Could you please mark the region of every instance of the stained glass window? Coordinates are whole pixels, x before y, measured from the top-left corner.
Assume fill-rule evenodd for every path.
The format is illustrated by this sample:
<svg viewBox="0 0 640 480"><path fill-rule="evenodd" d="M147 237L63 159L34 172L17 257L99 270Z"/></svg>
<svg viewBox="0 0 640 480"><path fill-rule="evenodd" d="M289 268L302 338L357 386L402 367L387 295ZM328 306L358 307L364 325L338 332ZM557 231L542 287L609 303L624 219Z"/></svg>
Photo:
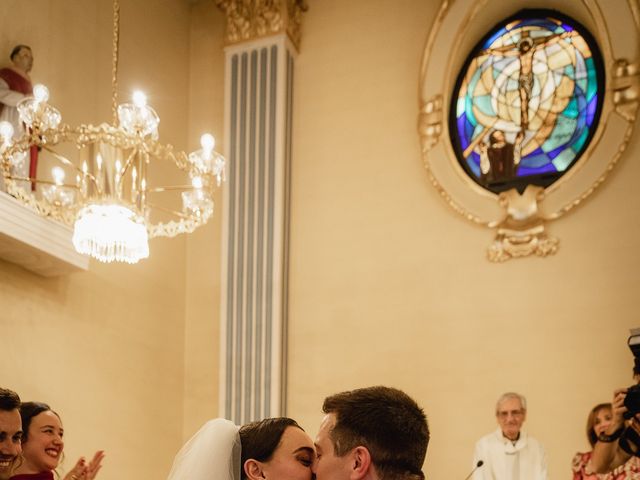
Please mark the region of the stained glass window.
<svg viewBox="0 0 640 480"><path fill-rule="evenodd" d="M604 89L602 60L596 42L586 29L571 19L552 11L525 10L499 24L479 43L467 60L459 76L453 93L450 120L450 132L457 157L467 174L483 187L497 193L514 187L521 191L530 183L546 187L562 176L578 159L589 143L598 122Z"/></svg>

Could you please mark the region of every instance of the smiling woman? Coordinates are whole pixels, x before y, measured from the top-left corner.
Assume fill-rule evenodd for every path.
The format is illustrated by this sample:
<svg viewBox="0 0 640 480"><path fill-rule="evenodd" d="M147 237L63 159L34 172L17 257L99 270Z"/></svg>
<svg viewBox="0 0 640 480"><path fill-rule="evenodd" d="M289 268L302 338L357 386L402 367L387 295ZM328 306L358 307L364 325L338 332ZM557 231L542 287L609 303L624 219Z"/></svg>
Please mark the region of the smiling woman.
<svg viewBox="0 0 640 480"><path fill-rule="evenodd" d="M16 470L16 475L10 478L14 480L54 480L53 472L58 466L63 457L64 443L63 439L64 431L59 415L46 404L37 402L25 402L19 407L22 420L23 439L22 437L23 462ZM99 450L88 465L82 456L70 472L65 476L64 480L93 480L101 467L101 461L105 454Z"/></svg>

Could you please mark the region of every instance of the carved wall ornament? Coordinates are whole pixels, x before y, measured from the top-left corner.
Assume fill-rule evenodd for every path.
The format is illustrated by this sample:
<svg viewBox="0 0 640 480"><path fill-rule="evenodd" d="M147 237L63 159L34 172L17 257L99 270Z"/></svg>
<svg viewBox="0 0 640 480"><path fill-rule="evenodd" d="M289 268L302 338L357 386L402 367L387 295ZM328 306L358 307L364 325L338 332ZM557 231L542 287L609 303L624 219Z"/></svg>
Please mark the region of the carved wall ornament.
<svg viewBox="0 0 640 480"><path fill-rule="evenodd" d="M603 0L585 0L567 5L565 12L558 12L558 3L552 0L542 0L536 10L528 9L525 0L444 0L441 4L425 46L421 71L418 125L423 157L429 180L452 208L470 221L494 230L496 236L486 252L490 261L499 262L518 257L552 255L558 250L559 241L547 233L546 226L581 204L596 191L622 156L632 134L640 100L640 0L616 0L615 7Z"/></svg>
<svg viewBox="0 0 640 480"><path fill-rule="evenodd" d="M308 10L308 6L305 0L215 0L216 5L225 13L227 20L225 36L226 44L233 44L247 41L279 33L287 33L294 46L299 49L301 33L302 14Z"/></svg>

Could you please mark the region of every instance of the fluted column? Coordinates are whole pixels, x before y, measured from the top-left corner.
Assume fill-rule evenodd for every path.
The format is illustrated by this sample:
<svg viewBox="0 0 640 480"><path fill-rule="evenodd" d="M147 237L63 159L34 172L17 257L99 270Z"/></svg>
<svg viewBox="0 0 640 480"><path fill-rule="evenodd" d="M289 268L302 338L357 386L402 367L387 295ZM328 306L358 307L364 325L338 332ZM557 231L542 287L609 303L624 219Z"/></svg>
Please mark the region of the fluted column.
<svg viewBox="0 0 640 480"><path fill-rule="evenodd" d="M224 206L222 306L221 310L221 349L220 402L222 415L240 424L256 419L285 414L286 410L289 206L291 150L292 96L294 60L299 42L301 13L306 8L301 1L253 0L216 0L217 5L227 14L225 82L225 138L226 154L229 164Z"/></svg>

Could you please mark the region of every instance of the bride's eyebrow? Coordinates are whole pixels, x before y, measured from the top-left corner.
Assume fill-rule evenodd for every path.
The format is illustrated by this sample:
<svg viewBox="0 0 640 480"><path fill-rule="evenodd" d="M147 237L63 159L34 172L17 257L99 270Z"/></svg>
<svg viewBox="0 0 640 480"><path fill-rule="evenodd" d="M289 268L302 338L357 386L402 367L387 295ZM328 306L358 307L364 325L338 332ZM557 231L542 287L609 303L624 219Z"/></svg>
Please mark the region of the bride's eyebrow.
<svg viewBox="0 0 640 480"><path fill-rule="evenodd" d="M310 447L306 446L302 446L293 451L294 454L299 452L304 451L311 454L315 454L314 450Z"/></svg>

